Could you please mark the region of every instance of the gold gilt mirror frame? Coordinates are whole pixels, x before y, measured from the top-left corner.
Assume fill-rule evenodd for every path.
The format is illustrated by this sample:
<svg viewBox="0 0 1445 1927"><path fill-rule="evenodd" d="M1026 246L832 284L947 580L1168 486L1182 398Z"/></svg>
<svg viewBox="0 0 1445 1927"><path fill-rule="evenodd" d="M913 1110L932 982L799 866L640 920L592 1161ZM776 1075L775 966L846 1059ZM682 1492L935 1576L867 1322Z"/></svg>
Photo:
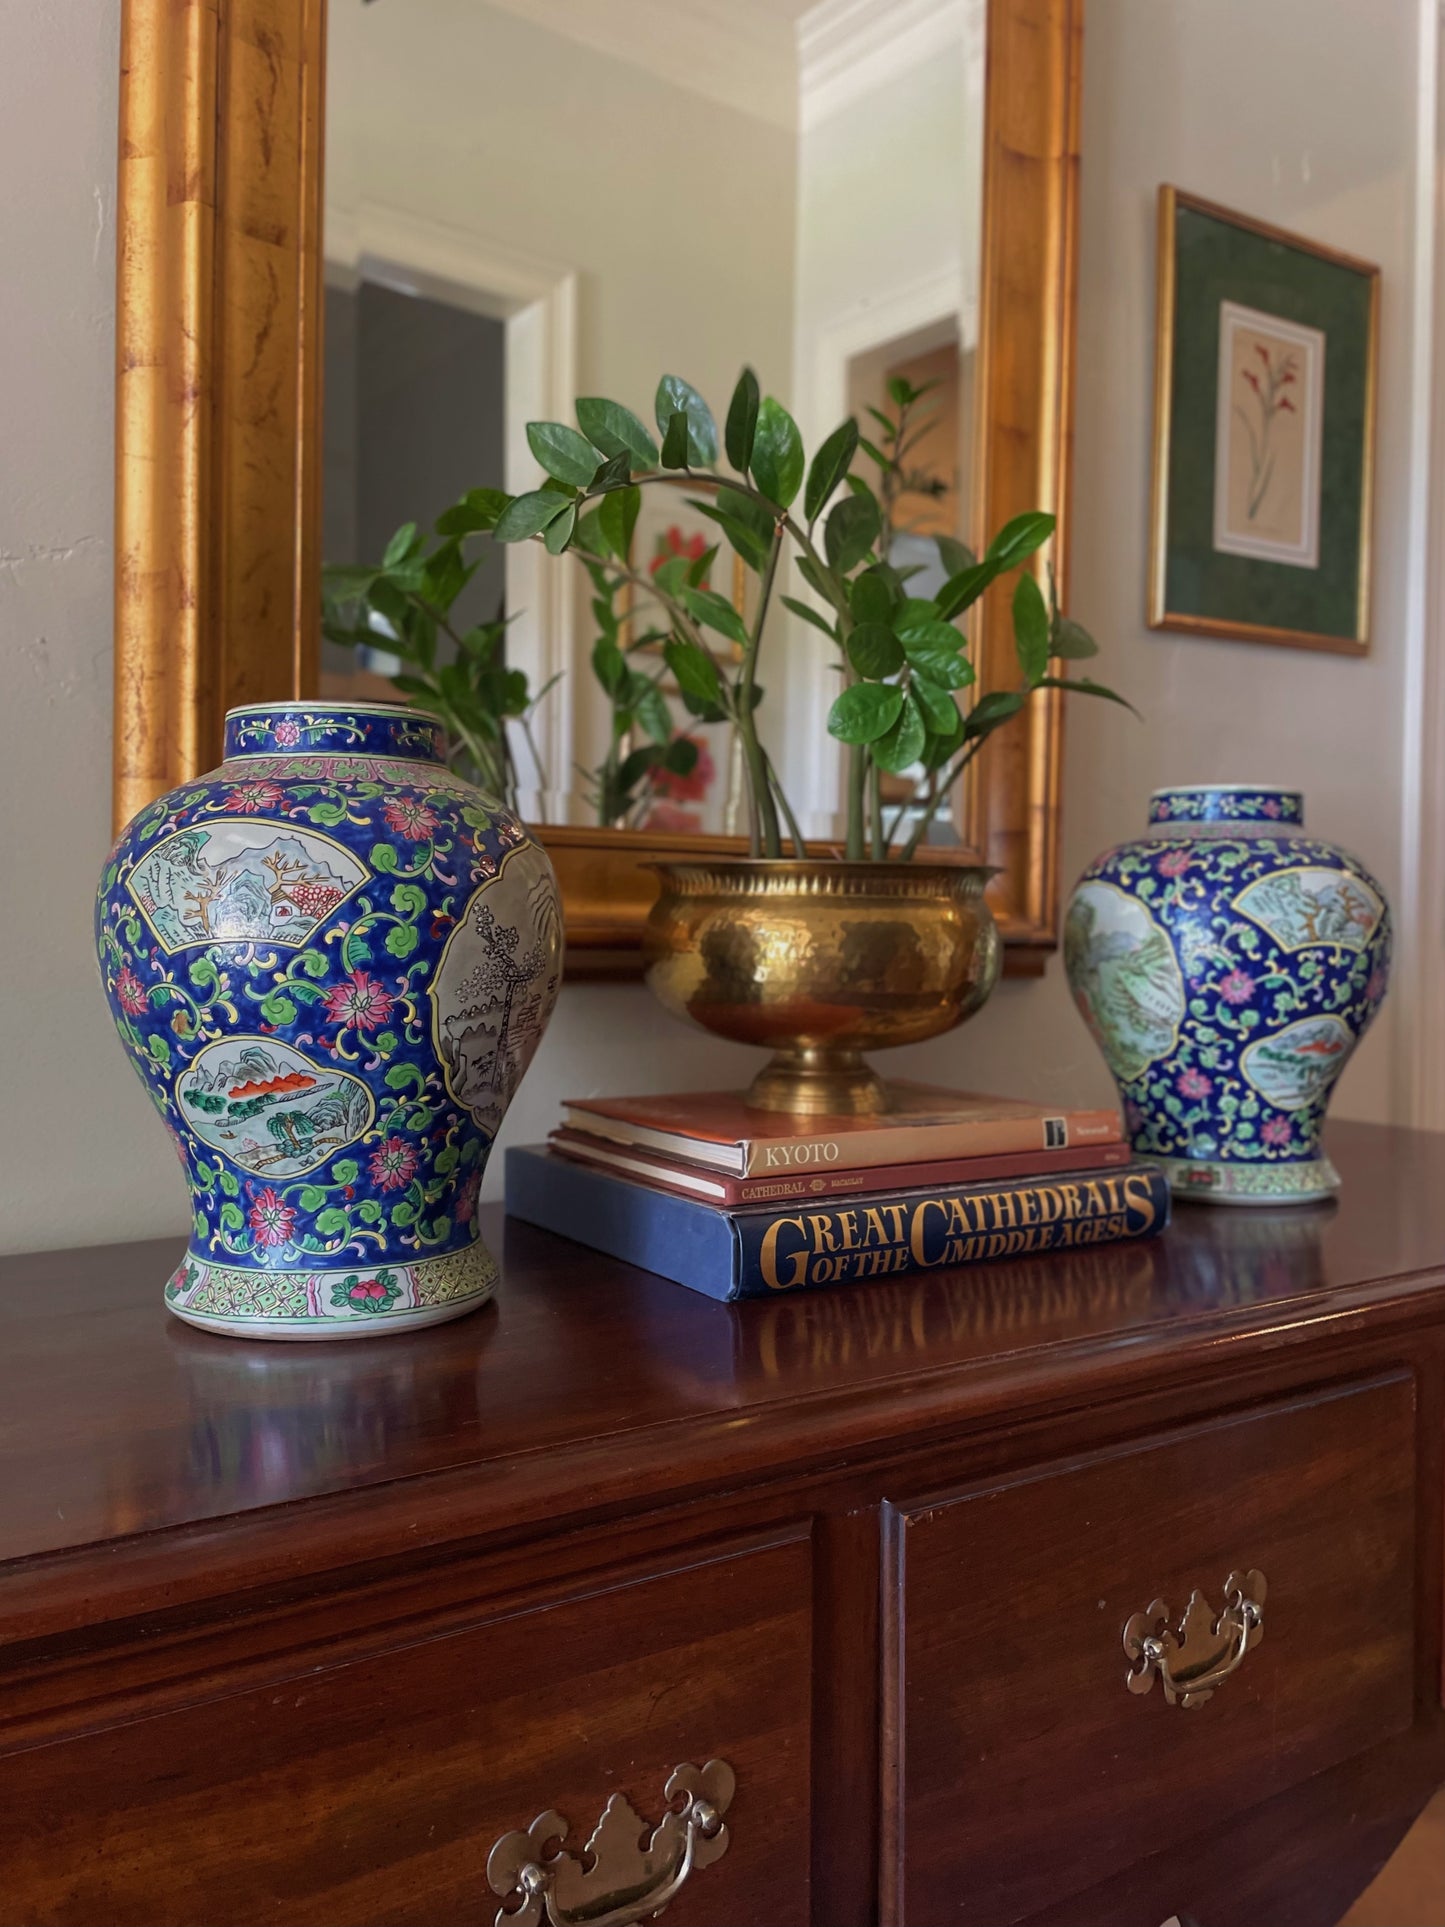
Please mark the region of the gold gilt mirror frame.
<svg viewBox="0 0 1445 1927"><path fill-rule="evenodd" d="M124 0L122 32L118 233L114 808L121 823L153 796L215 765L228 706L314 694L317 684L320 550L322 241L326 0ZM1083 0L987 0L983 206L974 503L977 536L1027 508L1051 508L1060 519L1053 557L1062 595L1067 589ZM966 816L976 853L1001 871L990 891L1012 974L1036 974L1056 942L1062 719L1059 695L1048 691L998 734L974 766ZM561 879L573 975L626 975L639 971L641 931L656 887L645 863L658 857L743 847L730 839L563 827L541 831ZM981 688L1012 680L1012 642L1006 590L992 590L977 617Z"/></svg>

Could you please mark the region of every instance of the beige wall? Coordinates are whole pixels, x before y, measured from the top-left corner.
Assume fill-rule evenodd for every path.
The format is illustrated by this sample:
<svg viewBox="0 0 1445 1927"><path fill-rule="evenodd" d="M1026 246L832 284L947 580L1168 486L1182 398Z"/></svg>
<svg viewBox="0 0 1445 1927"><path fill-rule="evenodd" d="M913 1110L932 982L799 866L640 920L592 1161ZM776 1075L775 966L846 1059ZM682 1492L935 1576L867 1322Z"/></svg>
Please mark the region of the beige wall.
<svg viewBox="0 0 1445 1927"><path fill-rule="evenodd" d="M1416 7L1408 0L1091 0L1088 9L1074 605L1107 647L1101 672L1127 687L1149 719L1146 728L1101 707L1071 717L1065 788L1065 870L1072 876L1095 851L1138 828L1148 788L1165 781L1273 777L1305 788L1313 826L1358 848L1394 891L1398 880L1406 551ZM94 1241L183 1228L186 1214L172 1155L112 1037L90 960L90 892L108 841L111 350L116 0L13 1L0 9L0 161L5 272L0 301L0 624L7 674L0 743L8 821L0 870L13 927L0 1006L0 1248ZM1142 618L1150 417L1154 186L1164 178L1383 262L1385 273L1376 653L1365 663L1149 634ZM737 1081L752 1059L672 1025L638 988L571 986L505 1131L514 1140L539 1136L565 1093ZM976 1022L941 1046L913 1054L912 1072L1004 1089L1096 1094L1108 1088L1054 964L1042 983L1005 986ZM1341 1111L1385 1116L1393 1103L1389 1030L1405 1017L1391 1006L1341 1088ZM476 81L478 120L490 110Z"/></svg>

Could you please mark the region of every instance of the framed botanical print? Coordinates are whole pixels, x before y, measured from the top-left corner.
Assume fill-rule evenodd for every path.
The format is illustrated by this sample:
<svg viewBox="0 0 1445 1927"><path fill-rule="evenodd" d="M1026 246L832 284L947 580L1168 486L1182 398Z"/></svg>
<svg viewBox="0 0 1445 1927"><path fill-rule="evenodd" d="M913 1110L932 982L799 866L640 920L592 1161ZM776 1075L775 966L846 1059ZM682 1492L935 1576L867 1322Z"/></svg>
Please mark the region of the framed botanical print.
<svg viewBox="0 0 1445 1927"><path fill-rule="evenodd" d="M1370 546L1380 269L1165 186L1159 190L1155 434L1148 622L1152 627L1354 654L1365 654L1369 641Z"/></svg>

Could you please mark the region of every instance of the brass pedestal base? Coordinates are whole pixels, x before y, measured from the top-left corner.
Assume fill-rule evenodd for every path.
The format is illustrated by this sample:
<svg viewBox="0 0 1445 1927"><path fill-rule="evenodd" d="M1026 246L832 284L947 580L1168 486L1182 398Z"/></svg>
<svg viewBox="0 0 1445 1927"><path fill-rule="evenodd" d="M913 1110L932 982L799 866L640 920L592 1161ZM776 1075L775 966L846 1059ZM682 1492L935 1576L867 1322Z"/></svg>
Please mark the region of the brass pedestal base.
<svg viewBox="0 0 1445 1927"><path fill-rule="evenodd" d="M865 1115L886 1112L891 1106L886 1084L855 1049L821 1046L793 1046L778 1050L750 1084L747 1101L753 1108L802 1115Z"/></svg>

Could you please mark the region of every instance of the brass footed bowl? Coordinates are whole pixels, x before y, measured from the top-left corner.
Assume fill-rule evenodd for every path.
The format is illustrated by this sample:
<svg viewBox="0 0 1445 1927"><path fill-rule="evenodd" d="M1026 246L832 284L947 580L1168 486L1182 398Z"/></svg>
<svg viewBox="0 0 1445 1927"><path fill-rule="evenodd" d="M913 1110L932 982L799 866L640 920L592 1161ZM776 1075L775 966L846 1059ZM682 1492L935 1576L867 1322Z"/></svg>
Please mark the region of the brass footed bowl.
<svg viewBox="0 0 1445 1927"><path fill-rule="evenodd" d="M732 1041L768 1048L775 1054L750 1085L748 1103L767 1110L836 1115L886 1111L889 1101L883 1080L863 1061L863 1051L923 1041L954 1028L983 1005L997 982L1002 954L998 933L983 893L992 870L981 866L805 860L735 859L657 863L663 886L646 928L648 986L670 1011Z"/></svg>

